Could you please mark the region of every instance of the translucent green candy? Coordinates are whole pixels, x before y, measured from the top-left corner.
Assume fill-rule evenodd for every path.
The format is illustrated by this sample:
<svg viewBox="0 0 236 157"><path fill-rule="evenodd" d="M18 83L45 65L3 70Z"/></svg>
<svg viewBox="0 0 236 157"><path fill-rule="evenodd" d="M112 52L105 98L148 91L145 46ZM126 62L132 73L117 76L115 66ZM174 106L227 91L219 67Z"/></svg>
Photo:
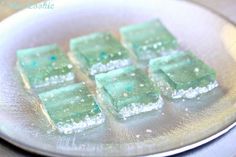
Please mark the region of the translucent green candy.
<svg viewBox="0 0 236 157"><path fill-rule="evenodd" d="M88 35L77 38L71 40L70 45L71 50L73 55L75 58L80 64L85 71L90 75L94 75L102 72L106 72L115 69L126 66L130 64L131 64L129 57L128 52L110 33L94 33L89 35Z"/></svg>
<svg viewBox="0 0 236 157"><path fill-rule="evenodd" d="M151 81L141 70L136 68L133 66L130 66L111 71L110 72L96 75L95 78L96 84L100 94L101 94L103 100L111 112L115 114L119 117L124 119L131 116L141 113L159 109L162 105L162 100L157 89L153 85Z"/></svg>
<svg viewBox="0 0 236 157"><path fill-rule="evenodd" d="M74 84L63 87L42 93L39 94L39 97L46 112L50 118L53 123L55 124L59 131L64 133L79 132L85 129L93 127L98 125L104 122L104 118L98 105L93 96L86 87L84 83L77 83L79 84Z"/></svg>
<svg viewBox="0 0 236 157"><path fill-rule="evenodd" d="M180 51L174 54L151 60L149 64L149 71L152 78L157 84L160 88L162 93L168 97L177 98L182 98L180 97L189 98L193 98L203 93L205 93L213 89L218 86L216 79L216 74L214 70L207 65L202 61L194 56L191 52Z"/></svg>
<svg viewBox="0 0 236 157"><path fill-rule="evenodd" d="M73 67L70 63L66 56L60 49L57 45L49 45L45 46L27 49L17 51L18 66L25 83L28 87L30 87L34 89L40 90L44 88L50 89L55 87L56 86L60 86L72 83L75 79L75 75L73 71Z"/></svg>
<svg viewBox="0 0 236 157"><path fill-rule="evenodd" d="M160 56L163 52L172 50L177 48L178 46L177 41L173 35L165 28L159 20L155 20L147 22L144 23L126 26L120 29L120 34L121 32L122 39L129 49L131 49L135 54L138 60L148 60L154 57L154 58Z"/></svg>

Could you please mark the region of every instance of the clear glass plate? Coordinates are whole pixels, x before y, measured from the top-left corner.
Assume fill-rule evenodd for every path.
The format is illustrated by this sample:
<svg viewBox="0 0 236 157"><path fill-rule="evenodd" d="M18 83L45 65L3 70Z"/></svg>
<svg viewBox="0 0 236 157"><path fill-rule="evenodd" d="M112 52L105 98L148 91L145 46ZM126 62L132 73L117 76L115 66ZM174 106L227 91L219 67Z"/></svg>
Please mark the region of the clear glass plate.
<svg viewBox="0 0 236 157"><path fill-rule="evenodd" d="M73 0L69 1L53 1L55 9L27 9L14 15L0 23L0 127L0 136L10 142L25 149L42 154L58 156L126 156L155 154L161 156L175 154L199 146L223 134L235 125L236 117L236 83L236 30L233 25L209 11L188 2L171 0L129 0L111 1L107 0L95 1L91 0L81 1ZM68 39L81 35L99 31L112 31L119 39L118 30L121 26L145 21L159 17L167 27L178 39L184 49L190 49L200 58L216 70L220 87L209 93L193 100L184 100L169 101L165 100L165 104L162 110L137 116L125 121L118 121L108 114L105 124L97 128L89 130L83 133L67 135L57 133L52 131L49 124L43 114L38 101L31 93L25 92L16 69L16 50L36 46L53 43L58 43L68 52Z"/></svg>

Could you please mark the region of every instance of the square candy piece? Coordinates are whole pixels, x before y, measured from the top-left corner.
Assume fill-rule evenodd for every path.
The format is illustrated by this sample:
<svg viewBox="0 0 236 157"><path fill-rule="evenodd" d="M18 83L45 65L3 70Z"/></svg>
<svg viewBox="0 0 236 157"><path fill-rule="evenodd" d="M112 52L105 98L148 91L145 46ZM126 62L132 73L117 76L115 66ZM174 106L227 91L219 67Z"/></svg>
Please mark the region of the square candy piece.
<svg viewBox="0 0 236 157"><path fill-rule="evenodd" d="M157 110L161 107L163 103L159 93L158 89L154 87L150 79L139 69L133 66L129 66L123 68L111 71L107 73L99 74L95 76L96 84L100 94L103 100L108 107L111 112L119 117L124 119L128 117L153 110Z"/></svg>
<svg viewBox="0 0 236 157"><path fill-rule="evenodd" d="M57 45L45 45L47 46L42 46L40 47L21 50L17 51L18 67L20 71L25 84L29 89L30 87L39 91L45 88L50 89L55 87L56 86L60 86L68 84L74 82L75 78L75 73L74 75L73 67L70 63L66 56L60 49Z"/></svg>
<svg viewBox="0 0 236 157"><path fill-rule="evenodd" d="M70 45L71 50L74 57L75 61L79 61L80 65L88 74L92 76L99 73L105 72L122 67L129 65L131 62L129 58L128 51L109 33L95 33L77 38L71 40Z"/></svg>
<svg viewBox="0 0 236 157"><path fill-rule="evenodd" d="M149 64L149 71L150 75L160 88L162 93L168 97L175 98L173 99L180 98L193 98L203 93L205 93L213 89L218 86L216 79L216 75L215 71L195 56L190 52L179 51L174 54L151 60Z"/></svg>
<svg viewBox="0 0 236 157"><path fill-rule="evenodd" d="M121 32L122 39L126 46L134 52L138 60L142 60L143 61L148 60L154 57L158 57L162 55L162 53L166 52L167 51L175 50L178 46L177 40L175 38L162 24L159 20L152 20L154 21L150 21L139 24L137 24L126 26L120 29L120 34Z"/></svg>
<svg viewBox="0 0 236 157"><path fill-rule="evenodd" d="M77 83L79 84L74 84L63 87L39 94L39 97L42 103L44 109L52 123L57 127L59 131L66 134L74 132L80 132L84 130L98 125L104 122L104 118L98 105L95 99L92 95L87 88L84 83Z"/></svg>

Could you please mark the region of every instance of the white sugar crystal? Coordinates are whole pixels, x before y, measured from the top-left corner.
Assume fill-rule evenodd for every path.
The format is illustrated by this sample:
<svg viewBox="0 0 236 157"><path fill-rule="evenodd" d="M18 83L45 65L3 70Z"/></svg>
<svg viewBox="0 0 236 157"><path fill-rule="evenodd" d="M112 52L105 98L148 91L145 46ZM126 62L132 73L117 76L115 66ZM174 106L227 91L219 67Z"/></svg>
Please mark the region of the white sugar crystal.
<svg viewBox="0 0 236 157"><path fill-rule="evenodd" d="M83 99L79 100L82 102L85 102L85 100Z"/></svg>
<svg viewBox="0 0 236 157"><path fill-rule="evenodd" d="M148 133L152 133L152 130L148 129L146 129L147 134Z"/></svg>
<svg viewBox="0 0 236 157"><path fill-rule="evenodd" d="M119 51L118 54L119 56L123 54Z"/></svg>
<svg viewBox="0 0 236 157"><path fill-rule="evenodd" d="M129 95L127 93L123 93L123 96L126 97Z"/></svg>
<svg viewBox="0 0 236 157"><path fill-rule="evenodd" d="M67 66L70 70L73 66L71 64L68 64Z"/></svg>
<svg viewBox="0 0 236 157"><path fill-rule="evenodd" d="M156 45L155 43L153 46L154 49L157 49L158 47L157 43Z"/></svg>
<svg viewBox="0 0 236 157"><path fill-rule="evenodd" d="M71 73L69 73L65 75L59 75L58 77L58 75L50 77L45 78L45 81L36 86L36 88L40 88L45 87L52 85L57 85L55 84L63 83L67 81L71 81L75 79L75 75L74 74L70 72Z"/></svg>
<svg viewBox="0 0 236 157"><path fill-rule="evenodd" d="M112 70L123 67L127 66L131 64L131 61L129 59L125 59L121 60L122 59L118 60L111 61L106 64L98 63L92 66L91 71L90 69L90 74L93 75L100 73L107 72L111 70Z"/></svg>
<svg viewBox="0 0 236 157"><path fill-rule="evenodd" d="M119 115L124 119L131 116L136 115L140 113L148 112L149 111L156 110L160 109L163 105L163 100L160 95L159 98L157 102L153 103L144 104L142 103L133 103L125 107L120 110Z"/></svg>
<svg viewBox="0 0 236 157"><path fill-rule="evenodd" d="M138 86L143 87L144 87L144 84L141 84Z"/></svg>
<svg viewBox="0 0 236 157"><path fill-rule="evenodd" d="M218 87L218 83L219 82L215 81L209 84L205 87L197 87L193 89L194 88L190 88L186 90L184 90L174 91L172 94L172 98L176 99L181 98L187 98L189 99L194 98L199 95L205 93L206 93L217 87Z"/></svg>
<svg viewBox="0 0 236 157"><path fill-rule="evenodd" d="M199 68L195 68L194 71L194 72L198 73L199 72Z"/></svg>
<svg viewBox="0 0 236 157"><path fill-rule="evenodd" d="M146 48L148 47L144 46L142 48L144 51L148 49Z"/></svg>
<svg viewBox="0 0 236 157"><path fill-rule="evenodd" d="M59 131L60 132L66 134L70 134L74 132L80 132L86 129L91 128L98 125L102 124L105 120L104 116L100 113L99 114L93 117L86 116L84 120L79 122L74 122L74 120L73 119L66 123L64 123L60 122L56 124Z"/></svg>

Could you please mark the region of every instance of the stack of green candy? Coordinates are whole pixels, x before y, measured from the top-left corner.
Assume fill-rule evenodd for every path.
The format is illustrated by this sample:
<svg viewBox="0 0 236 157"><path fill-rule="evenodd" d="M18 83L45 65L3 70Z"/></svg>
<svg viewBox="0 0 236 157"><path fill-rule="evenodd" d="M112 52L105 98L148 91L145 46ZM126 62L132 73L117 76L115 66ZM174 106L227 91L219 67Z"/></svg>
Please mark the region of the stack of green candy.
<svg viewBox="0 0 236 157"><path fill-rule="evenodd" d="M121 36L123 41L128 48L133 51L136 57L139 61L143 61L148 60L152 58L159 57L165 53L169 51L175 50L178 46L177 40L175 38L163 25L160 21L156 19L156 20L146 22L139 24L137 24L126 26L120 29Z"/></svg>
<svg viewBox="0 0 236 157"><path fill-rule="evenodd" d="M45 113L49 120L59 131L64 133L79 132L85 129L93 127L98 125L104 122L104 118L98 105L95 99L89 91L84 83L76 83L74 70L72 65L69 61L64 53L60 49L57 45L49 45L30 49L21 50L17 52L18 61L18 65L26 84L31 88L38 93L40 99L42 103L43 112Z"/></svg>
<svg viewBox="0 0 236 157"><path fill-rule="evenodd" d="M129 59L129 55L127 50L109 33L95 33L88 35L77 38L71 40L70 45L71 52L76 60L85 72L92 76L99 73L105 72L126 66L131 64L131 60Z"/></svg>
<svg viewBox="0 0 236 157"><path fill-rule="evenodd" d="M62 132L66 134L70 133L75 130L76 132L80 132L86 129L100 125L104 122L104 117L102 114L97 102L93 96L85 85L84 83L76 83L78 84L67 85L69 86L59 88L46 92L39 94L39 97L44 106L45 110L48 114L54 124L58 128L60 132Z"/></svg>
<svg viewBox="0 0 236 157"><path fill-rule="evenodd" d="M125 119L128 117L153 110L157 110L161 107L163 103L158 90L153 85L150 79L139 69L133 66L128 66L130 67L126 67L111 71L107 73L99 74L95 76L96 86L97 84L98 92L100 93L103 100L106 104L110 111L119 117Z"/></svg>
<svg viewBox="0 0 236 157"><path fill-rule="evenodd" d="M48 45L35 48L26 49L17 51L18 65L18 67L25 82L24 82L27 86L28 88L32 88L37 91L42 91L46 89L52 89L55 87L62 86L76 82L75 81L75 75L72 64L70 64L70 63L66 56L57 45L53 44L54 45Z"/></svg>
<svg viewBox="0 0 236 157"><path fill-rule="evenodd" d="M199 95L207 92L213 89L218 86L216 79L216 75L215 71L199 59L194 56L191 52L179 51L174 54L154 59L150 61L149 66L149 71L150 75L160 88L162 93L168 97L175 98L173 99L180 98L193 98Z"/></svg>

